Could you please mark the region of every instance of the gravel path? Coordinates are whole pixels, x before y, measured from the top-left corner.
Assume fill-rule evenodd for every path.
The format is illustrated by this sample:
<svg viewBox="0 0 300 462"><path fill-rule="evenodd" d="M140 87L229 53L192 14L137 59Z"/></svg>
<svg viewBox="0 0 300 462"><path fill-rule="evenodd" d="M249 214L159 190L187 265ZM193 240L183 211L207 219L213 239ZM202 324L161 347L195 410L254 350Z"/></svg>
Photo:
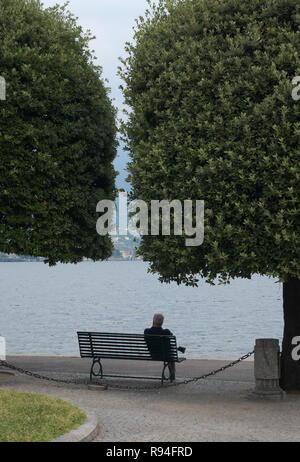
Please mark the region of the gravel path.
<svg viewBox="0 0 300 462"><path fill-rule="evenodd" d="M57 385L21 375L0 378L0 387L27 392L42 393L61 398L97 415L101 426L101 432L96 441L117 442L192 442L206 441L210 442L221 441L285 441L294 442L300 440L300 394L289 394L284 401L262 401L253 399L251 393L254 386L251 372L254 364L249 363L236 366L234 371L196 383L173 388L155 389L145 391L107 390L89 390L82 385L74 386ZM86 375L77 372L77 377L84 379ZM60 377L70 377L67 373L61 373ZM237 379L240 371L241 380ZM218 362L214 365L218 368Z"/></svg>

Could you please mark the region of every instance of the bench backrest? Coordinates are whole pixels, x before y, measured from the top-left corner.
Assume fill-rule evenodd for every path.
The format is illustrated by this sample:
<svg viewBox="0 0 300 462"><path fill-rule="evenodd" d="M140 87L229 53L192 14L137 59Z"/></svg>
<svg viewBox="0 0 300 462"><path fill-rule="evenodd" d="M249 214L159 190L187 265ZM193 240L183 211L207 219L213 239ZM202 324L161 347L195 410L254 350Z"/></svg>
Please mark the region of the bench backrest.
<svg viewBox="0 0 300 462"><path fill-rule="evenodd" d="M165 336L134 334L110 333L88 332L77 332L81 357L90 358L106 358L121 359L144 360L155 361L174 362L178 361L177 345L175 336Z"/></svg>

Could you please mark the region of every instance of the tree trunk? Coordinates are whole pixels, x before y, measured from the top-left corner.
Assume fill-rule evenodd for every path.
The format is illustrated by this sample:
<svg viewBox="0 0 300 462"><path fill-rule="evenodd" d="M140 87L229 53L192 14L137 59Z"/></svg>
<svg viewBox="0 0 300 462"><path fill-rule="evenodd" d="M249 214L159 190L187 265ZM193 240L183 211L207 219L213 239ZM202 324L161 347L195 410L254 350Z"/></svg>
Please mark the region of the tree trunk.
<svg viewBox="0 0 300 462"><path fill-rule="evenodd" d="M284 322L284 333L282 346L281 365L281 376L280 385L283 390L300 390L300 350L299 346L300 342L300 279L296 278L290 278L287 282L283 283L283 300Z"/></svg>

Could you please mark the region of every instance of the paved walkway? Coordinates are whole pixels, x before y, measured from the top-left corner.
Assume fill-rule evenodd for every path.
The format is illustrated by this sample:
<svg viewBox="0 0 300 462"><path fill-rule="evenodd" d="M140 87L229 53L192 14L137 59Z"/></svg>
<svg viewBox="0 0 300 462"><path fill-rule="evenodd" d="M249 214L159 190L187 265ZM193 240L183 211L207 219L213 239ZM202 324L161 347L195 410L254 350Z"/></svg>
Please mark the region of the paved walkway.
<svg viewBox="0 0 300 462"><path fill-rule="evenodd" d="M153 385L152 389L146 391L138 390L133 391L121 390L92 391L83 385L60 385L34 379L23 375L9 376L0 378L0 387L27 392L42 393L61 398L97 415L102 429L97 441L120 442L187 442L212 441L300 441L300 394L288 394L286 400L277 402L255 400L250 396L254 386L253 361L246 361L214 377L191 384L177 387L156 389L157 382L134 381L118 382L133 385ZM75 378L84 382L88 375L90 362L79 358L57 357L18 357L7 357L8 361L19 367L58 378ZM160 375L160 364L122 361L104 361L105 373L128 373L128 367L131 373L138 375ZM205 360L189 360L177 366L177 376L179 381L187 377L198 376L225 364L229 361ZM116 383L116 379L110 379L107 383Z"/></svg>

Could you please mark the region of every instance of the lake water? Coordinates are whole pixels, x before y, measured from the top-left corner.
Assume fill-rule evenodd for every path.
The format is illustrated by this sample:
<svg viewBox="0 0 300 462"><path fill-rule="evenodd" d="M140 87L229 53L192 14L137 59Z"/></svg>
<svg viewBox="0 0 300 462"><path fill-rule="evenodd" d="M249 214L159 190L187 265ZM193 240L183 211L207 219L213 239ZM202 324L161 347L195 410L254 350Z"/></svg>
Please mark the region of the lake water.
<svg viewBox="0 0 300 462"><path fill-rule="evenodd" d="M79 355L76 331L85 330L109 332L142 333L145 327L151 326L153 313L162 312L165 316L165 326L175 333L179 344L187 347L186 356L190 358L236 358L253 349L255 338L282 338L283 321L282 316L282 285L269 278L256 276L251 280L234 280L231 285L212 287L202 281L198 288L161 284L156 277L147 273L147 264L139 261L127 262L84 262L78 265L58 265L52 269L42 263L0 263L0 314L0 334L6 338L7 346L7 354L30 354Z"/></svg>

